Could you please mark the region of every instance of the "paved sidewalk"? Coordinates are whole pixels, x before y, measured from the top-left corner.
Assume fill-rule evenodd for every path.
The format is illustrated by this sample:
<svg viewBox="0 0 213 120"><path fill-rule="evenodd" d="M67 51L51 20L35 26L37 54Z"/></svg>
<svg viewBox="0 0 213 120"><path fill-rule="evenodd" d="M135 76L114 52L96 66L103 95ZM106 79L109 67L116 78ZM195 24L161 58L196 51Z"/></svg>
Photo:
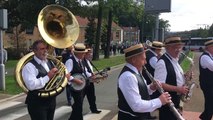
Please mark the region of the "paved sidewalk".
<svg viewBox="0 0 213 120"><path fill-rule="evenodd" d="M16 98L20 96L25 95L25 93L21 93L16 95L11 95L0 93L0 104L6 101L8 101Z"/></svg>

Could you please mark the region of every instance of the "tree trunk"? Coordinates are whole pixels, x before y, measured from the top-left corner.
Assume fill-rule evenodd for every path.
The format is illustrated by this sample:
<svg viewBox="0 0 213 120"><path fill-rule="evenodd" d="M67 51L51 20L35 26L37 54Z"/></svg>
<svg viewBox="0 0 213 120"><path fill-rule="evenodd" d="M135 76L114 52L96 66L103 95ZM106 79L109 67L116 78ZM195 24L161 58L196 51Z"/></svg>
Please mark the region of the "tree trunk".
<svg viewBox="0 0 213 120"><path fill-rule="evenodd" d="M99 58L99 51L100 39L101 31L102 17L102 5L103 4L99 3L98 18L97 28L96 37L95 44L95 48L93 56L93 60L98 60Z"/></svg>
<svg viewBox="0 0 213 120"><path fill-rule="evenodd" d="M110 54L110 46L111 38L111 34L112 20L112 11L110 8L108 16L108 20L107 33L107 43L106 50L107 48L105 58L109 58Z"/></svg>

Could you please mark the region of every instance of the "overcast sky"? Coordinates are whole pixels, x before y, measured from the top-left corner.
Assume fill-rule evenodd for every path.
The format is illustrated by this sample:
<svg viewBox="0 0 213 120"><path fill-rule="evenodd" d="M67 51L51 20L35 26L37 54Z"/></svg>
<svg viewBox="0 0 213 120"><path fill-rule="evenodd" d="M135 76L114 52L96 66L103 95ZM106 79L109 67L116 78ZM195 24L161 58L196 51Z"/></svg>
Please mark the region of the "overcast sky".
<svg viewBox="0 0 213 120"><path fill-rule="evenodd" d="M213 23L213 0L171 0L171 12L167 13L161 13L159 17L169 21L171 31L182 31L187 30L196 29L201 27L204 28Z"/></svg>

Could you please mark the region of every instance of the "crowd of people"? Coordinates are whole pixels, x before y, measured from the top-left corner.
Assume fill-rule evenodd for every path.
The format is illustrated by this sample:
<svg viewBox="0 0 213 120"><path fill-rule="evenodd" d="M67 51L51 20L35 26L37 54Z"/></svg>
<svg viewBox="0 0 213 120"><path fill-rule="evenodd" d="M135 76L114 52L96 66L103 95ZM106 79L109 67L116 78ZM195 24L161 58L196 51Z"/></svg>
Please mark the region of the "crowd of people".
<svg viewBox="0 0 213 120"><path fill-rule="evenodd" d="M141 43L133 45L123 50L126 62L126 63L118 76L117 86L118 102L118 120L143 120L158 119L150 113L156 110L159 110L159 120L178 120L177 116L170 109L168 105L169 104L173 103L178 112L182 115L182 112L180 107L181 97L189 92L188 86L185 86L186 78L185 80L186 75L183 70L178 61L183 48L185 44L180 37L167 37L164 42L154 41L148 47L148 49ZM81 43L77 43L69 48L62 52L62 61L66 67L67 71L66 78L68 79L68 83L66 86L67 104L72 107L72 111L69 120L83 120L83 98L87 97L90 107L91 112L97 114L101 113L101 111L97 109L94 83L90 81L96 79L93 69L94 66L91 61L92 59L92 48ZM36 40L32 46L33 53L35 53L32 60L31 60L23 67L22 74L23 79L28 90L26 101L28 111L32 120L53 120L56 104L56 96L45 98L41 98L37 95L38 91L44 88L47 83L51 80L58 70L54 65L51 60L47 58L48 46L43 40ZM205 42L205 50L199 59L200 81L200 85L204 95L205 101L205 105L204 112L200 115L200 119L205 120L211 120L213 113L212 103L213 95L212 79L213 67L213 40ZM80 74L86 77L85 88L77 91L71 87L73 83L80 85L84 84L82 80L73 76L76 74ZM144 70L144 66L153 77L152 80ZM159 87L163 89L163 93L158 92ZM154 78L156 82L152 83Z"/></svg>

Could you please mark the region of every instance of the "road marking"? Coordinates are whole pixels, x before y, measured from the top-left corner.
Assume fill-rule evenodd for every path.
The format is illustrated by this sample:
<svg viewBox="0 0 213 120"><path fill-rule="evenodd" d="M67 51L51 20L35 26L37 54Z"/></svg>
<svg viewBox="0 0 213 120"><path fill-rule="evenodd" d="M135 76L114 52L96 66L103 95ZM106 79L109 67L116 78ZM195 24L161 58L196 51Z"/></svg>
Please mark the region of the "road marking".
<svg viewBox="0 0 213 120"><path fill-rule="evenodd" d="M10 107L23 103L21 102L3 102L5 103L1 103L0 106L0 110L3 110Z"/></svg>
<svg viewBox="0 0 213 120"><path fill-rule="evenodd" d="M14 120L19 118L28 114L27 108L22 108L24 109L21 109L15 112L2 117L0 117L0 120Z"/></svg>
<svg viewBox="0 0 213 120"><path fill-rule="evenodd" d="M19 109L12 113L6 114L3 116L4 115L0 115L0 120L13 120L18 119L29 114L28 113L27 107L22 107L24 108ZM67 115L71 113L72 112L72 108L69 106L62 106L58 108L57 108L55 112L54 120L60 120L61 117L62 119L64 115ZM110 113L110 110L107 110L101 109L102 112L99 114L95 114L90 112L87 114L83 116L84 120L100 120L109 113ZM2 109L4 109L8 107L9 106L14 106L21 103L22 102L7 102L7 106L5 105L0 105ZM115 117L111 120L114 120L118 117Z"/></svg>
<svg viewBox="0 0 213 120"><path fill-rule="evenodd" d="M71 106L62 106L58 108L57 108L54 115L55 115L54 118L56 120L60 118L64 115L66 114L70 114L72 110Z"/></svg>
<svg viewBox="0 0 213 120"><path fill-rule="evenodd" d="M116 117L115 115L112 120L117 120L118 115L116 113Z"/></svg>
<svg viewBox="0 0 213 120"><path fill-rule="evenodd" d="M100 120L111 111L109 110L105 110L101 109L102 112L100 114L96 114L92 113L91 112L83 116L83 119L86 120Z"/></svg>

